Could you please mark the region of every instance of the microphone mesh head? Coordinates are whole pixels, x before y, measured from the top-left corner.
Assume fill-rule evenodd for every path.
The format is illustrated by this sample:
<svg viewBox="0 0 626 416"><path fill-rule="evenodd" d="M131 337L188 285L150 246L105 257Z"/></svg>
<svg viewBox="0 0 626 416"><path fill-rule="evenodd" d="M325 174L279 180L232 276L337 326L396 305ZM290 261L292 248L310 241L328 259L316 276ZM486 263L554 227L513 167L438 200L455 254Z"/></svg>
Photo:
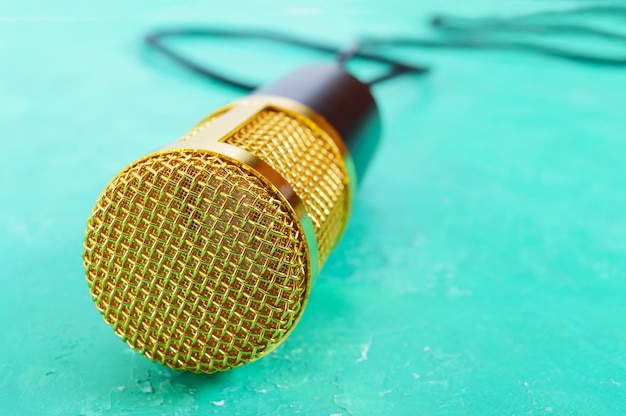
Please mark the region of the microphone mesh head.
<svg viewBox="0 0 626 416"><path fill-rule="evenodd" d="M92 294L106 321L132 346L151 358L175 368L211 371L229 368L252 359L289 330L301 311L307 290L307 255L305 242L294 217L280 197L262 181L233 163L210 154L186 151L175 151L146 158L132 165L117 176L99 199L88 226L85 260Z"/></svg>
<svg viewBox="0 0 626 416"><path fill-rule="evenodd" d="M299 319L309 294L312 258L298 217L283 195L261 174L238 161L207 151L187 149L174 149L151 154L129 165L109 183L99 198L88 221L84 259L91 295L104 318L129 345L154 360L173 368L199 372L221 371L252 361L268 352L284 339ZM313 223L319 247L320 265L338 240L348 216L348 178L340 154L322 130L293 116L274 110L263 110L222 141L254 153L287 180L300 197ZM192 131L193 135L211 127L218 115Z"/></svg>

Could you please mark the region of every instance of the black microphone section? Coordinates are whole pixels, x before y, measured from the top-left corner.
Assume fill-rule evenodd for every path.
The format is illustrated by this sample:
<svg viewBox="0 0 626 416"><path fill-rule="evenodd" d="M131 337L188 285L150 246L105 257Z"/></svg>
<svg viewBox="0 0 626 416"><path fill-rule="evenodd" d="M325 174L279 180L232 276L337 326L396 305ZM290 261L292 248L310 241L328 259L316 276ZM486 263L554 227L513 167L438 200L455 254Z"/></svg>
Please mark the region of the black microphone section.
<svg viewBox="0 0 626 416"><path fill-rule="evenodd" d="M182 138L126 166L105 186L88 220L83 260L92 299L113 331L131 346L149 358L172 368L204 373L226 370L259 359L277 347L291 332L302 315L316 276L342 235L347 222L356 185L367 169L380 137L380 122L376 104L368 86L351 75L338 63L306 66L267 86L210 114Z"/></svg>

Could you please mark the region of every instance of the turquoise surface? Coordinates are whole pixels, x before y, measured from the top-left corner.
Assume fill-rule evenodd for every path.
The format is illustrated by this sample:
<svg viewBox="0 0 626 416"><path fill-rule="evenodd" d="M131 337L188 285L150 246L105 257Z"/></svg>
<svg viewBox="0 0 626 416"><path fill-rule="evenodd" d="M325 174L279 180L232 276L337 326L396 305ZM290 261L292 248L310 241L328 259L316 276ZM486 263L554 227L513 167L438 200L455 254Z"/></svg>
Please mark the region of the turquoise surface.
<svg viewBox="0 0 626 416"><path fill-rule="evenodd" d="M163 1L103 2L0 1L0 182L0 414L13 415L504 415L626 415L626 118L626 79L623 70L589 67L520 53L407 50L390 50L391 55L434 64L434 73L427 78L405 77L375 88L385 123L384 143L362 187L347 233L318 279L304 317L290 338L268 358L226 373L209 376L175 372L154 363L128 348L104 323L88 294L81 258L85 221L103 185L128 162L181 136L207 113L240 96L239 92L195 76L146 51L139 40L151 28L179 23L211 23L264 26L343 43L361 34L420 34L424 17L436 10L475 14L536 10L573 4L566 2L492 2L312 1L298 5L291 1L191 2L179 7ZM273 46L227 42L193 46L193 52L257 81L268 81L298 65L321 59L316 54ZM355 72L367 77L380 69L356 64Z"/></svg>

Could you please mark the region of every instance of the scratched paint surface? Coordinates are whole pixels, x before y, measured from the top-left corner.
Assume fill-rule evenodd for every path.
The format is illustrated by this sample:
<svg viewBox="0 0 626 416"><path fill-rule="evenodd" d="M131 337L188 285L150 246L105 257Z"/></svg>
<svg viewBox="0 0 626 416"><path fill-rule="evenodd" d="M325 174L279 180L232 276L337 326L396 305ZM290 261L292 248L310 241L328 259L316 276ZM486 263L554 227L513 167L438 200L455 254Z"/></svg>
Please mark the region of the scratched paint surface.
<svg viewBox="0 0 626 416"><path fill-rule="evenodd" d="M588 67L516 53L392 51L416 62L431 62L437 68L429 79L405 78L376 87L385 123L384 143L361 189L347 234L318 279L304 318L287 342L266 359L224 374L205 376L170 371L132 351L105 325L88 296L80 257L84 222L99 191L116 171L137 157L179 137L208 112L239 96L238 92L191 75L146 52L138 42L148 28L179 22L264 25L344 43L360 33L420 33L423 18L434 9L474 14L568 6L565 2L454 2L350 1L314 1L301 8L286 0L219 4L195 1L188 6L171 6L162 1L106 2L96 9L84 2L4 1L0 4L0 131L2 135L0 213L0 415L194 415L198 414L325 415L617 415L626 414L626 192L623 187L626 176L626 80L622 71ZM253 66L251 79L268 80L300 64L321 58L315 54L270 46L221 43L193 50L242 75ZM379 69L356 65L357 73L368 75Z"/></svg>

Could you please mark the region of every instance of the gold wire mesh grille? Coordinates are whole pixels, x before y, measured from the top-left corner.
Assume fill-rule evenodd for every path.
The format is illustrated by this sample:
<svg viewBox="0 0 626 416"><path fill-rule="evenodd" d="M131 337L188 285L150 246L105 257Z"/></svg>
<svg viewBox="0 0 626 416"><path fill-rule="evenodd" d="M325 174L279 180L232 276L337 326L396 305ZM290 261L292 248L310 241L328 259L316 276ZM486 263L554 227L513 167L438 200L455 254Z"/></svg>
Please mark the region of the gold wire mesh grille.
<svg viewBox="0 0 626 416"><path fill-rule="evenodd" d="M207 116L193 127L189 132L179 139L179 142L183 142L190 139L203 130L209 126L222 114L228 110L225 108L223 108Z"/></svg>
<svg viewBox="0 0 626 416"><path fill-rule="evenodd" d="M306 300L309 280L306 243L293 213L275 189L236 163L208 153L177 150L152 155L129 166L114 178L99 198L88 222L84 258L91 294L104 318L125 341L152 359L171 367L198 372L220 371L254 360L282 340L298 319Z"/></svg>
<svg viewBox="0 0 626 416"><path fill-rule="evenodd" d="M329 136L320 129L313 129L304 122L284 112L267 109L260 112L233 135L227 137L222 141L246 150L262 159L285 178L302 200L314 226L318 244L319 264L320 268L340 238L349 213L348 175L341 155L337 147Z"/></svg>

